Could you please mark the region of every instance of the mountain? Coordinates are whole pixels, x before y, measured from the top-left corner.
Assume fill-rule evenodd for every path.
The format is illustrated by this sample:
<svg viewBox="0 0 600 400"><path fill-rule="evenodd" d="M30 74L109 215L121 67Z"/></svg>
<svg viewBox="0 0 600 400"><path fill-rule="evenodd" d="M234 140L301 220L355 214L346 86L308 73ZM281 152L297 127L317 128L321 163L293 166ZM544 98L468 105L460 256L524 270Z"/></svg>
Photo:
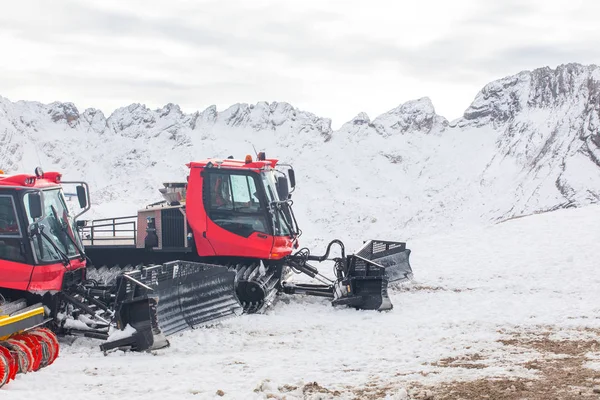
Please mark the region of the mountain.
<svg viewBox="0 0 600 400"><path fill-rule="evenodd" d="M79 110L71 103L42 104L28 101L12 102L0 96L0 167L8 172L33 171L35 166L63 171L65 180L84 179L90 184L94 211L90 216L130 215L143 205L161 199L157 190L165 181L184 181L187 174L186 161L234 155L237 159L261 150L295 166L298 184L293 195L297 217L307 237L319 242L343 235L355 244L372 237L402 240L419 234L567 207L576 207L600 201L600 67L570 64L524 72L486 84L460 119L450 122L436 113L428 97L406 102L372 120L363 112L334 132L330 121L284 103L236 104L219 113L214 106L188 115L172 103L154 111L138 103L117 109L108 117L96 109ZM355 226L347 226L347 220L355 221Z"/></svg>
<svg viewBox="0 0 600 400"><path fill-rule="evenodd" d="M519 214L534 210L598 202L600 199L598 185L600 177L600 72L599 67L570 64L556 69L544 68L503 79L489 84L478 95L461 120L455 126L459 128L491 126L500 133L496 142L497 152L486 167L482 175L482 184L492 186L504 181L502 185L514 195L515 204L506 214ZM498 171L513 167L517 173L502 179Z"/></svg>

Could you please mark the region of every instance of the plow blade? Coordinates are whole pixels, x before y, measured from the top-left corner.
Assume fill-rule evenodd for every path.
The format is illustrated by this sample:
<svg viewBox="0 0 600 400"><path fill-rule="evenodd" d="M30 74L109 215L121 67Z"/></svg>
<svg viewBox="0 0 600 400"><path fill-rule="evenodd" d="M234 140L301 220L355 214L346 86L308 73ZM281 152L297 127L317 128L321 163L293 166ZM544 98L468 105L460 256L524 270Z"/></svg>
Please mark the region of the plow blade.
<svg viewBox="0 0 600 400"><path fill-rule="evenodd" d="M396 242L376 240L371 240L364 245L354 256L366 262L370 265L384 267L389 283L397 283L406 281L412 279L413 275L412 269L409 262L410 250L406 248L406 243L402 242Z"/></svg>
<svg viewBox="0 0 600 400"><path fill-rule="evenodd" d="M336 239L330 242L324 255L320 256L313 255L306 249L301 250L297 253L287 257L287 262L292 269L314 278L320 276L322 284L297 284L289 282L282 282L283 293L292 294L302 294L332 298L332 306L347 306L363 310L373 310L382 311L391 310L393 306L388 294L388 282L400 282L412 279L413 275L409 261L410 251L403 242L398 242L371 240L367 242L354 254L345 256L344 246L342 242ZM308 260L321 262L329 259L330 250L333 244L338 244L341 248L342 258L332 258L336 263L334 268L337 280L333 281L321 275L318 269L308 264Z"/></svg>
<svg viewBox="0 0 600 400"><path fill-rule="evenodd" d="M237 299L235 291L235 272L221 266L187 261L174 261L126 273L119 277L117 297L117 315L118 327L123 331L128 325L135 329L136 333L128 338L105 342L101 347L104 351L125 345L130 341L135 350L155 349L168 345L165 337L181 331L213 323L225 318L240 315L243 309Z"/></svg>
<svg viewBox="0 0 600 400"><path fill-rule="evenodd" d="M387 288L388 282L385 276L372 276L356 277L356 276L337 282L334 286L334 299L332 302L333 306L344 305L358 309L367 310L387 311L393 309L393 306L387 292Z"/></svg>
<svg viewBox="0 0 600 400"><path fill-rule="evenodd" d="M395 242L375 240L369 240L355 253L347 257L347 268L342 279L335 283L333 305L346 305L359 309L385 311L394 308L388 295L388 283L410 280L413 276L409 261L410 250L406 248L406 244L402 242Z"/></svg>

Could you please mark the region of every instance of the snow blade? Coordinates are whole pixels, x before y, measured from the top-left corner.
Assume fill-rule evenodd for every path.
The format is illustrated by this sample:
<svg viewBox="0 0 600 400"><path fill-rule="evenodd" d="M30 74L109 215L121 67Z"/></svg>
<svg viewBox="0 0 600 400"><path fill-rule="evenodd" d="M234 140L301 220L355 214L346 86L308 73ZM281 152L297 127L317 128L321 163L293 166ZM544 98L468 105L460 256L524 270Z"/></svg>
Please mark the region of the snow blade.
<svg viewBox="0 0 600 400"><path fill-rule="evenodd" d="M134 348L140 350L159 348L169 344L163 337L188 329L216 322L224 318L242 314L242 308L235 295L235 272L221 266L209 264L184 261L173 261L161 265L153 266L123 274L119 278L117 299L118 305L118 327L123 330L128 324L137 331L129 340L135 343ZM103 344L103 350L122 346L128 342L126 338Z"/></svg>
<svg viewBox="0 0 600 400"><path fill-rule="evenodd" d="M353 307L357 309L385 311L394 308L388 295L388 283L412 279L413 274L409 262L410 250L406 249L406 243L374 240L365 243L356 254L345 256L345 248L341 240L335 239L329 243L325 254L321 256L311 255L309 249L303 249L285 259L291 268L314 278L318 278L325 285L317 284L296 284L288 282L282 282L283 291L288 294L303 294L333 298L332 303L335 306L341 305ZM337 279L335 283L319 273L318 269L308 264L308 260L321 262L329 259L330 250L333 244L340 246L342 257L333 259L336 263L334 268Z"/></svg>
<svg viewBox="0 0 600 400"><path fill-rule="evenodd" d="M337 281L334 285L334 299L332 302L333 306L344 305L365 310L374 310L383 311L392 309L393 306L389 298L387 288L389 282L386 269L356 254L348 256L347 261L347 270L344 278Z"/></svg>
<svg viewBox="0 0 600 400"><path fill-rule="evenodd" d="M397 283L406 281L413 278L413 273L410 265L409 258L411 251L406 248L406 243L402 242L396 242L376 240L369 240L355 255L359 261L363 260L365 265L356 264L358 268L364 268L367 266L376 266L383 267L390 283Z"/></svg>
<svg viewBox="0 0 600 400"><path fill-rule="evenodd" d="M331 304L335 306L344 305L358 309L367 310L373 310L382 311L391 310L393 306L387 292L388 280L384 277L377 278L371 277L357 277L342 281L336 282L334 289L334 299Z"/></svg>
<svg viewBox="0 0 600 400"><path fill-rule="evenodd" d="M413 274L409 261L410 251L403 242L396 242L376 240L369 240L356 253L347 257L346 268L343 275L343 279L337 281L334 286L334 296L333 305L346 305L360 309L384 311L394 308L388 295L388 282L400 282L412 279Z"/></svg>

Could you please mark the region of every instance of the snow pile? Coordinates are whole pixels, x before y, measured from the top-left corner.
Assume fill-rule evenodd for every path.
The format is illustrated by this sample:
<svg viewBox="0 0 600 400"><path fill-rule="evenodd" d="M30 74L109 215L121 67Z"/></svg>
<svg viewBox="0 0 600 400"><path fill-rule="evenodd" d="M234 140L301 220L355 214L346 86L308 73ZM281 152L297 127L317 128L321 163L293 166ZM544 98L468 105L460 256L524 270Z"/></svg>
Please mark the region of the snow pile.
<svg viewBox="0 0 600 400"><path fill-rule="evenodd" d="M112 329L107 340L105 341L108 343L112 342L131 337L138 331L129 324L127 324L125 328L126 329L120 330L116 329Z"/></svg>

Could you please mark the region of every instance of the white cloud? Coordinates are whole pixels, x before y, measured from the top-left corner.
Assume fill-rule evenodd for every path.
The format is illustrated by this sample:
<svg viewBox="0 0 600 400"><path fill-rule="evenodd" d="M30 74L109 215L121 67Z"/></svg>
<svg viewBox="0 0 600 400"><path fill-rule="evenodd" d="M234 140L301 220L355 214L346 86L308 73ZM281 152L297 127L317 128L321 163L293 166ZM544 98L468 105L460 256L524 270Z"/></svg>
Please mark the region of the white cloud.
<svg viewBox="0 0 600 400"><path fill-rule="evenodd" d="M108 114L115 108L136 101L156 108L168 102L179 103L186 112L216 104L221 109L237 102L283 101L332 119L335 128L363 110L373 117L405 101L422 96L430 96L438 112L450 119L460 116L483 85L490 81L522 70L571 62L600 63L600 52L597 48L600 32L594 19L600 10L600 4L592 0L570 1L563 0L529 1L422 0L418 2L344 0L326 1L253 1L131 0L127 1L23 0L5 5L0 16L0 43L3 53L0 69L0 94L13 100L72 101L80 108L96 107Z"/></svg>

